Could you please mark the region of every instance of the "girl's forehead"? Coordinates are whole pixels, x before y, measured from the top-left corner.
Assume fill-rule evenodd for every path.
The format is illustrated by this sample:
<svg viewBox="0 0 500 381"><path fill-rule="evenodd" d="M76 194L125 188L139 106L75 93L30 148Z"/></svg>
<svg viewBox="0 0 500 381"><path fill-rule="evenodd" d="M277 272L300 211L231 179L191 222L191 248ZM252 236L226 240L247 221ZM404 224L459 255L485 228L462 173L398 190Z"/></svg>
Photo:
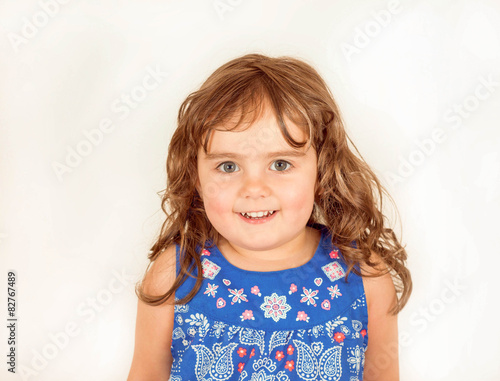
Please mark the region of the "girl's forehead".
<svg viewBox="0 0 500 381"><path fill-rule="evenodd" d="M289 149L290 145L285 138L275 115L270 112L266 112L251 123L245 122L237 126L237 121L232 120L225 124L217 126L208 132L207 153L216 150L223 149L227 151L250 150L257 151L272 148ZM308 136L305 130L286 118L286 130L292 139L299 142L304 142L308 140Z"/></svg>

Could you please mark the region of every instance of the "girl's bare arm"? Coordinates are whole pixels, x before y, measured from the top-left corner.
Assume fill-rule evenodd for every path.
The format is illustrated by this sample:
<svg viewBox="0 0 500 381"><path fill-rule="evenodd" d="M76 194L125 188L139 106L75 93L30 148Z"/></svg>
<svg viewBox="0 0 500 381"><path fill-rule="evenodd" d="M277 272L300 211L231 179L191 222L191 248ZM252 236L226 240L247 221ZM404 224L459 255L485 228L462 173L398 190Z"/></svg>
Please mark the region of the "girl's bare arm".
<svg viewBox="0 0 500 381"><path fill-rule="evenodd" d="M390 273L378 277L370 278L363 277L368 311L368 344L365 356L365 361L363 381L399 381L398 333L397 315L391 315L389 312L390 308L396 303L396 291ZM365 265L362 269L362 275L364 272L373 274L375 270ZM371 260L382 263L379 257L373 252ZM385 270L385 265L380 265L377 271Z"/></svg>
<svg viewBox="0 0 500 381"><path fill-rule="evenodd" d="M127 381L147 381L151 380L164 381L169 380L172 358L170 349L174 322L173 296L168 302L158 306L151 306L139 300L137 312L134 353L131 367ZM170 246L154 262L147 273L144 283L144 290L147 294L154 295L164 294L169 288L175 278L175 246Z"/></svg>

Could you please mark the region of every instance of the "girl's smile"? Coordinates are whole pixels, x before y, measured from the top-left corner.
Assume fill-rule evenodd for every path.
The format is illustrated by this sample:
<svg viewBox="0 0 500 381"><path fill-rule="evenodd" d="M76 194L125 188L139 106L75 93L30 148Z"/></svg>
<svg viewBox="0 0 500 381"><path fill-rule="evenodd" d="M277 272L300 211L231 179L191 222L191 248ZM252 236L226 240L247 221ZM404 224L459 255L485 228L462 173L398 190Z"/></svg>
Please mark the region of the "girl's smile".
<svg viewBox="0 0 500 381"><path fill-rule="evenodd" d="M294 148L289 145L283 136L273 113L268 106L261 117L247 128L230 131L222 128L212 131L206 154L201 147L198 152L198 191L203 201L206 214L211 223L221 236L222 240L227 240L233 249L240 254L256 260L285 260L304 249L306 226L313 209L317 176L317 156L314 148L307 143L303 147ZM288 133L297 141L305 141L308 137L301 128L287 120Z"/></svg>
<svg viewBox="0 0 500 381"><path fill-rule="evenodd" d="M277 211L271 211L248 212L239 213L246 222L252 224L258 224L265 223L269 221L276 215Z"/></svg>

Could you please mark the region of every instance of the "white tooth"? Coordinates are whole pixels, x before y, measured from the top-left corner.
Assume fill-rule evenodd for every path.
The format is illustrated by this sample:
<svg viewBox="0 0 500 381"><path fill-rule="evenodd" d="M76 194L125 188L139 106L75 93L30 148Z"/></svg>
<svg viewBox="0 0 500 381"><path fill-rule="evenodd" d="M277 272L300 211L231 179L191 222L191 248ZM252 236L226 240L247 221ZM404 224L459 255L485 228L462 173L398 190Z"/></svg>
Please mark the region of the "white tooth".
<svg viewBox="0 0 500 381"><path fill-rule="evenodd" d="M265 212L260 211L258 212L241 212L242 215L246 217L258 218L270 216L270 215L274 214L274 211L263 211Z"/></svg>

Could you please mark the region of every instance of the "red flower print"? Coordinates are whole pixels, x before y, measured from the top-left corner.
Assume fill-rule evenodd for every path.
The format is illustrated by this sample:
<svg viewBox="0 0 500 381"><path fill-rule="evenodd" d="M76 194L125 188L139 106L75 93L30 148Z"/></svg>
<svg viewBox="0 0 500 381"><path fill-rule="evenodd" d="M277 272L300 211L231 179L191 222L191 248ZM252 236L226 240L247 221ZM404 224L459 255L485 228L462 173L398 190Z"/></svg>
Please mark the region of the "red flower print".
<svg viewBox="0 0 500 381"><path fill-rule="evenodd" d="M340 343L345 339L345 335L344 334L340 332L336 332L334 335L334 340L335 340Z"/></svg>
<svg viewBox="0 0 500 381"><path fill-rule="evenodd" d="M364 338L367 332L366 333L366 329L361 330L360 332L363 337Z"/></svg>
<svg viewBox="0 0 500 381"><path fill-rule="evenodd" d="M201 255L204 256L210 256L210 252L208 250L204 249L203 248Z"/></svg>
<svg viewBox="0 0 500 381"><path fill-rule="evenodd" d="M278 361L280 361L285 357L283 352L281 351L277 351L275 357Z"/></svg>
<svg viewBox="0 0 500 381"><path fill-rule="evenodd" d="M307 314L303 311L298 311L298 312L297 316L296 321L304 321L308 322L309 320L309 318Z"/></svg>
<svg viewBox="0 0 500 381"><path fill-rule="evenodd" d="M297 287L296 285L292 283L290 287L290 292L289 292L290 294L295 292L297 291Z"/></svg>
<svg viewBox="0 0 500 381"><path fill-rule="evenodd" d="M294 368L294 362L292 359L291 361L287 361L285 367L287 369L290 371L292 371Z"/></svg>
<svg viewBox="0 0 500 381"><path fill-rule="evenodd" d="M246 356L247 352L247 350L241 347L240 347L237 352L240 357L242 357Z"/></svg>
<svg viewBox="0 0 500 381"><path fill-rule="evenodd" d="M238 366L238 371L241 373L243 370L245 364L243 363L239 363Z"/></svg>
<svg viewBox="0 0 500 381"><path fill-rule="evenodd" d="M242 314L241 318L242 322L244 320L255 320L255 318L253 316L253 311L251 310L245 310Z"/></svg>
<svg viewBox="0 0 500 381"><path fill-rule="evenodd" d="M251 293L257 295L259 295L260 294L260 290L258 286L253 286L251 289Z"/></svg>
<svg viewBox="0 0 500 381"><path fill-rule="evenodd" d="M252 358L255 354L255 348L253 348L251 352L249 357Z"/></svg>
<svg viewBox="0 0 500 381"><path fill-rule="evenodd" d="M335 250L331 251L329 255L331 256L329 257L333 259L337 259L339 258L338 254L338 250Z"/></svg>
<svg viewBox="0 0 500 381"><path fill-rule="evenodd" d="M289 345L287 349L287 353L288 355L292 355L294 353L294 349L292 345Z"/></svg>

